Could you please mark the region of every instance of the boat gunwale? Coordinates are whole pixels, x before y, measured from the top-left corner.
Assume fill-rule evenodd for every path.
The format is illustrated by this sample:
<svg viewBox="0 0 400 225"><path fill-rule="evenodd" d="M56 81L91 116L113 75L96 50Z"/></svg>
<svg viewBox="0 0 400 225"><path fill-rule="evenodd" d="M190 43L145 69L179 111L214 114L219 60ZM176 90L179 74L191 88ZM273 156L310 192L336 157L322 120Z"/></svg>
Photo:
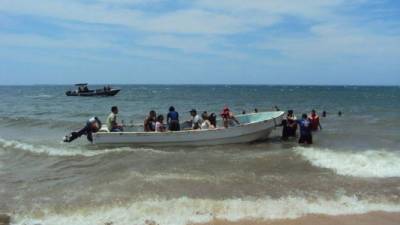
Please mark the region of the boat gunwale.
<svg viewBox="0 0 400 225"><path fill-rule="evenodd" d="M142 136L151 135L162 135L181 134L199 132L209 132L226 131L230 131L234 129L238 129L249 126L253 125L257 125L262 123L266 123L272 121L281 117L284 113L283 111L276 111L276 113L280 113L279 115L271 117L271 118L263 120L246 123L237 125L237 126L225 128L224 127L220 127L212 129L197 129L195 130L191 129L176 131L154 132L155 131L149 132L142 131L124 132L100 132L94 134L96 135L127 135L133 135L133 134ZM259 114L261 113L248 113L250 114L236 116L238 117L252 115ZM263 113L268 113L266 112L260 112Z"/></svg>

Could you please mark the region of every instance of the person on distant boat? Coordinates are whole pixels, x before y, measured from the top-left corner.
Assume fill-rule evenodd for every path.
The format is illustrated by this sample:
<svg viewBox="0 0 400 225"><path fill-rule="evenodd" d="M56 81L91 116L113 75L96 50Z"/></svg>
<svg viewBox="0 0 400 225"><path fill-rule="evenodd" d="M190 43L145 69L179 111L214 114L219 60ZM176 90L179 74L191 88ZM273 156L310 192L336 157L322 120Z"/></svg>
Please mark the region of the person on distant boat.
<svg viewBox="0 0 400 225"><path fill-rule="evenodd" d="M293 111L294 110L288 110L286 118L287 128L287 133L288 137L294 137L296 136L297 126L297 119Z"/></svg>
<svg viewBox="0 0 400 225"><path fill-rule="evenodd" d="M180 129L179 116L178 112L176 112L174 107L172 106L171 106L167 115L167 119L168 129L171 131L179 131Z"/></svg>
<svg viewBox="0 0 400 225"><path fill-rule="evenodd" d="M152 109L149 113L149 114L144 121L144 131L146 132L150 132L155 131L156 119L156 112L153 110Z"/></svg>
<svg viewBox="0 0 400 225"><path fill-rule="evenodd" d="M193 108L190 112L190 114L192 118L190 121L188 121L191 125L191 129L195 130L197 129L201 129L201 126L202 120L198 114L197 116L197 111L194 109Z"/></svg>
<svg viewBox="0 0 400 225"><path fill-rule="evenodd" d="M117 119L117 115L119 111L117 106L113 106L111 109L111 112L107 118L106 123L107 121L107 127L110 132L122 132L123 130L123 125L119 124L118 125Z"/></svg>
<svg viewBox="0 0 400 225"><path fill-rule="evenodd" d="M211 123L209 120L209 117L207 112L206 111L202 113L202 120L203 120L201 124L201 129L213 129L215 128Z"/></svg>
<svg viewBox="0 0 400 225"><path fill-rule="evenodd" d="M224 127L227 128L234 122L237 124L241 124L240 123L236 118L233 113L232 113L228 107L224 107L224 108L221 114L220 114L223 120Z"/></svg>
<svg viewBox="0 0 400 225"><path fill-rule="evenodd" d="M312 142L311 121L308 119L307 114L303 114L302 117L302 119L297 121L300 127L300 137L298 142L301 144L312 144Z"/></svg>
<svg viewBox="0 0 400 225"><path fill-rule="evenodd" d="M317 131L319 127L320 130L322 130L322 125L321 127L319 116L317 115L315 110L313 109L311 112L311 116L310 114L309 119L311 123L311 130L313 131Z"/></svg>
<svg viewBox="0 0 400 225"><path fill-rule="evenodd" d="M155 132L165 132L166 130L166 128L163 122L164 120L164 119L163 115L159 115L157 118L155 126Z"/></svg>
<svg viewBox="0 0 400 225"><path fill-rule="evenodd" d="M86 123L85 127L84 127L78 131L71 132L70 134L64 137L63 141L66 142L71 142L80 137L83 135L86 135L88 140L91 142L93 141L92 134L95 133L99 131L102 125L101 121L96 117L91 117Z"/></svg>
<svg viewBox="0 0 400 225"><path fill-rule="evenodd" d="M209 119L211 125L215 128L217 128L217 120L216 122L217 118L217 115L215 113L211 113L208 118L208 121Z"/></svg>

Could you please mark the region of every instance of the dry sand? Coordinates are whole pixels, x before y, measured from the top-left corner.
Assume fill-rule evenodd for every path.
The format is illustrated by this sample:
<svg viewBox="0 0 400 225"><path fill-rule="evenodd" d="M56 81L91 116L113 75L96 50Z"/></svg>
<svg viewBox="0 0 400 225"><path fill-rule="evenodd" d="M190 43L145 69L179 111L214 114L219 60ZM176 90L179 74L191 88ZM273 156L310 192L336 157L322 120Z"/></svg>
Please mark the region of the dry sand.
<svg viewBox="0 0 400 225"><path fill-rule="evenodd" d="M214 220L214 221L202 224L190 224L193 225L400 225L400 213L373 212L370 213L357 215L332 216L322 215L308 215L297 219L269 220L264 221L260 220L244 220L235 222L231 222L222 220Z"/></svg>

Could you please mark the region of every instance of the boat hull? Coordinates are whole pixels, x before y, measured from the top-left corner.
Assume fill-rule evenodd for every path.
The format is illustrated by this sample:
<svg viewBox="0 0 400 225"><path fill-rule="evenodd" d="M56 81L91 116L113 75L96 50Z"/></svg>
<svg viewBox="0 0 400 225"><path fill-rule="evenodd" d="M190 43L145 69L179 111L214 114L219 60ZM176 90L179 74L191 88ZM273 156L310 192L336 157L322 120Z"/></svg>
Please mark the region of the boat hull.
<svg viewBox="0 0 400 225"><path fill-rule="evenodd" d="M80 96L84 97L101 96L114 96L120 92L120 89L113 89L109 91L105 91L101 89L97 90L96 90L84 92L69 91L65 93L67 94L65 95L70 96Z"/></svg>
<svg viewBox="0 0 400 225"><path fill-rule="evenodd" d="M171 132L108 132L102 133L102 132L94 134L94 144L130 144L144 146L176 146L180 145L189 146L203 146L212 145L231 144L246 143L263 140L267 139L272 130L274 129L277 122L282 116L284 112L275 112L274 116L268 119L252 123L237 126L226 129L222 128L206 130L195 130Z"/></svg>

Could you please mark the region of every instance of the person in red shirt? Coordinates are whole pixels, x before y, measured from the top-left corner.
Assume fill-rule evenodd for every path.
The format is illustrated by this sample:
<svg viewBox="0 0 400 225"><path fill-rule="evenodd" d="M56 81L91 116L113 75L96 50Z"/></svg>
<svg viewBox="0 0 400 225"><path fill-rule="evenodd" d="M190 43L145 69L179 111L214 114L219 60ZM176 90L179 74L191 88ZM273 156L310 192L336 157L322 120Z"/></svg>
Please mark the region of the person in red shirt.
<svg viewBox="0 0 400 225"><path fill-rule="evenodd" d="M241 124L240 123L235 117L234 114L230 111L228 107L224 107L224 108L221 114L220 114L223 120L224 127L227 128L228 128L231 122L233 121L237 124Z"/></svg>
<svg viewBox="0 0 400 225"><path fill-rule="evenodd" d="M313 109L311 112L311 116L310 114L309 119L311 123L311 130L313 131L317 131L319 127L320 130L322 130L322 127L320 123L319 116L317 115L315 110Z"/></svg>

